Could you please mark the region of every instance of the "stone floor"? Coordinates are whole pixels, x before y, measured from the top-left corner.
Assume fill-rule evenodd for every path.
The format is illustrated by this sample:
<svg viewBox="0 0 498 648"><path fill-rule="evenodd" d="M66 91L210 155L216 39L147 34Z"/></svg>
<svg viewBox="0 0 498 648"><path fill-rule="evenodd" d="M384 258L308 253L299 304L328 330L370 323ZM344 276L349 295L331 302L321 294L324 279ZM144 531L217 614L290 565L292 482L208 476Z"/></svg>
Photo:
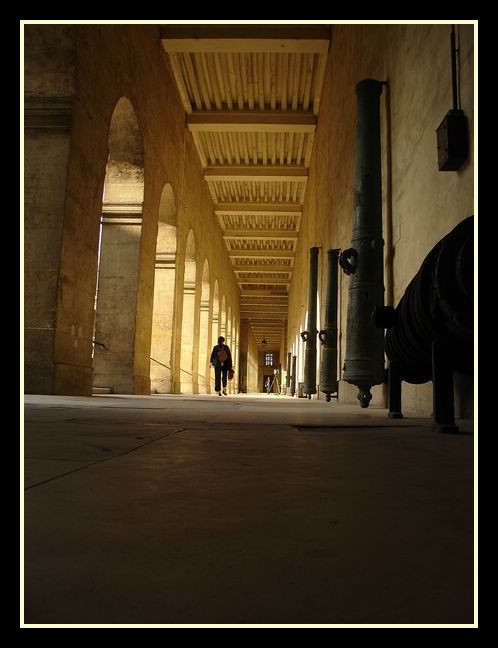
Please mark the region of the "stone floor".
<svg viewBox="0 0 498 648"><path fill-rule="evenodd" d="M386 411L273 395L218 397L214 395L95 396L91 397L25 396L23 448L25 489L22 495L21 627L192 627L265 627L416 626L477 627L475 576L474 430L472 421L457 421L461 433L452 435L433 432L430 419L406 415L403 420L388 419Z"/></svg>

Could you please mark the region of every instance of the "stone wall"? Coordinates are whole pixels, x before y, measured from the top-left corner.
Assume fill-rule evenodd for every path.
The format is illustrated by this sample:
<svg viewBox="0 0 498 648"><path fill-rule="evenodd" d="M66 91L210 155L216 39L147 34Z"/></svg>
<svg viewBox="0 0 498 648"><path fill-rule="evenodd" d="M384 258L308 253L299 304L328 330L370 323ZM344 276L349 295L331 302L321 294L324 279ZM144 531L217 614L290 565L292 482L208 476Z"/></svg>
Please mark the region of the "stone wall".
<svg viewBox="0 0 498 648"><path fill-rule="evenodd" d="M227 306L238 316L239 292L202 175L193 141L185 127L184 113L159 37L158 27L152 25L78 25L71 28L76 55L72 116L68 157L51 185L39 188L34 182L44 182L42 169L53 167L59 154L53 145L32 145L29 158L34 171L26 176L26 221L30 224L36 221L36 199L42 192L58 202L58 217L55 229L49 219L38 218L48 234L50 248L60 248L60 255L44 273L44 283L39 281L38 304L43 303L44 316L31 293L26 294L29 331L26 346L26 391L88 395L92 393L93 371L92 363L95 293L97 273L100 220L108 154L108 135L113 112L119 100L124 97L130 102L136 116L143 143L144 184L132 377L135 393L150 393L150 353L153 310L155 259L161 194L167 183L171 186L177 210L177 244L173 330L173 347L171 351L173 382L178 384L181 358L180 344L183 284L183 266L188 231L193 231L200 278L204 261L208 261L211 290L218 279ZM54 94L50 85L54 79L65 88L70 74L60 75L67 58L67 33L58 27L26 25L25 60L34 80L37 93ZM43 241L37 232L27 237L26 274L28 286L38 271L36 256ZM48 316L53 322L48 339L40 340L39 332ZM48 72L42 75L36 62L45 52Z"/></svg>
<svg viewBox="0 0 498 648"><path fill-rule="evenodd" d="M306 303L302 299L307 293L310 247L320 246L318 295L322 320L325 306L327 271L326 253L329 248L345 249L351 245L355 171L356 119L356 83L369 77L389 83L381 95L381 115L383 190L383 223L386 261L385 274L386 303L397 304L407 285L434 244L473 211L473 25L459 26L461 105L469 121L471 155L458 172L439 172L437 162L436 129L452 105L450 43L450 25L338 25L334 28L308 184L298 250L296 255L290 297L289 320L289 341L293 340L305 326ZM430 414L432 410L432 394L430 385L403 385L404 406L409 410ZM341 272L339 280L339 348L338 367L341 372L346 350L346 324L349 278ZM341 381L338 400L345 402L356 402L357 388ZM373 388L372 406L386 406L385 385Z"/></svg>

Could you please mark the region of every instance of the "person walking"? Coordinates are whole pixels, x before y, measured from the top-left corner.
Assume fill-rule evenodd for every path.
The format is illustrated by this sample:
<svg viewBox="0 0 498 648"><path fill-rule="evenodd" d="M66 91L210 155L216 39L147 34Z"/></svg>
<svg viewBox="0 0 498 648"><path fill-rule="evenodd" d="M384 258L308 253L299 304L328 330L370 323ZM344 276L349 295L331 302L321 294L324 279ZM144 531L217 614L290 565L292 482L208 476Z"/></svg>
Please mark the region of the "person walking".
<svg viewBox="0 0 498 648"><path fill-rule="evenodd" d="M233 369L233 365L231 353L229 346L224 344L225 340L224 336L219 336L217 345L213 347L210 358L210 365L214 367L215 377L215 390L219 396L223 395L227 395L226 386L227 388L228 373L230 369Z"/></svg>

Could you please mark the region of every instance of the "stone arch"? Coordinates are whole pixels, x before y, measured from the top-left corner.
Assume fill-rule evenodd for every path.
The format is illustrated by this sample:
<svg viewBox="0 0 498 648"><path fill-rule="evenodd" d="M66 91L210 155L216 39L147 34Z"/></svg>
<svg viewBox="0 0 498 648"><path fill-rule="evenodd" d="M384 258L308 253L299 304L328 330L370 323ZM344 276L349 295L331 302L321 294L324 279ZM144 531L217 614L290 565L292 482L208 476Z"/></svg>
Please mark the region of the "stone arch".
<svg viewBox="0 0 498 648"><path fill-rule="evenodd" d="M122 97L116 104L111 120L108 138L108 159L105 176L100 235L99 260L96 296L95 337L96 342L93 365L94 379L94 389L103 389L117 393L134 393L133 373L140 246L142 223L142 208L144 188L143 143L134 108L128 98Z"/></svg>
<svg viewBox="0 0 498 648"><path fill-rule="evenodd" d="M176 219L176 204L172 186L167 182L162 191L159 205L158 226L155 261L154 300L153 305L150 366L151 393L171 393L173 389L172 364L174 306L175 302L177 234Z"/></svg>

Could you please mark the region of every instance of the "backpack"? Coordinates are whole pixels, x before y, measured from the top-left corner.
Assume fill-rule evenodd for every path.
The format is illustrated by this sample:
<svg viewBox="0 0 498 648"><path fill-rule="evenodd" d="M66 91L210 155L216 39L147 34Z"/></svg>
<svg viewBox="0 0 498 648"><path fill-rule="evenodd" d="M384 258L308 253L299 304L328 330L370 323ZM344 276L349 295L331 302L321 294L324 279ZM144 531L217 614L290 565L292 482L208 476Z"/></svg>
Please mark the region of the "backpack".
<svg viewBox="0 0 498 648"><path fill-rule="evenodd" d="M220 362L223 363L227 360L228 356L228 355L225 349L223 348L217 352L217 355Z"/></svg>

